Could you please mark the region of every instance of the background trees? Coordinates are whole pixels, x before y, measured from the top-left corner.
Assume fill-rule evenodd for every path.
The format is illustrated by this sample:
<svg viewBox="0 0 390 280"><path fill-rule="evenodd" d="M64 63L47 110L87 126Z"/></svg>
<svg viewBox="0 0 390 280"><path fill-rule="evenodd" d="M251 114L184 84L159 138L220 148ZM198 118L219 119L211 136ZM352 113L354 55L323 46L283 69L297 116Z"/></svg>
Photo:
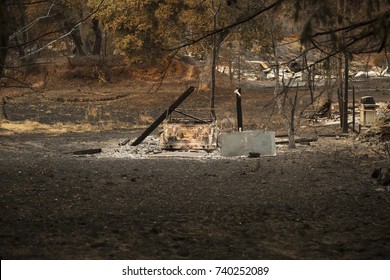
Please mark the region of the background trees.
<svg viewBox="0 0 390 280"><path fill-rule="evenodd" d="M315 63L326 61L333 57L337 57L338 78L339 82L338 94L339 108L341 108L341 125L344 132L348 132L348 120L349 62L353 59L353 55L365 53L380 52L385 51L390 42L388 35L390 31L390 10L389 1L375 0L361 1L343 0L327 1L310 1L312 5L304 9L308 14L307 20L301 34L301 42L307 46L310 52L316 51L322 55ZM295 2L297 12L300 11L300 1Z"/></svg>
<svg viewBox="0 0 390 280"><path fill-rule="evenodd" d="M4 69L11 71L16 67L32 65L41 52L50 48L58 50L59 54L74 55L99 54L101 49L102 39L102 31L97 18L93 16L96 11L90 8L85 1L77 0L44 0L40 1L26 0L6 0L0 2L0 74L2 78L11 78L11 75L4 75ZM97 3L98 7L102 4L103 0Z"/></svg>
<svg viewBox="0 0 390 280"><path fill-rule="evenodd" d="M7 2L5 1L0 1L0 76L1 78L3 73L5 62L6 57L8 50L8 41L9 33L7 11Z"/></svg>
<svg viewBox="0 0 390 280"><path fill-rule="evenodd" d="M29 69L40 57L45 64L51 56L78 56L101 55L109 37L115 45L115 52L125 55L129 63L136 67L147 67L169 61L174 56L196 57L203 62L200 71L204 83L210 86L212 97L215 90L215 72L217 64L228 64L232 68L238 68L243 52L247 57L265 59L269 61L274 69L294 62L310 74L317 65L325 65L329 73L338 73L340 100L340 107L347 103L348 83L348 72L345 67L354 55L384 51L389 47L390 0L259 0L126 0L122 1L106 0L2 0L0 6L0 87L11 81L25 87L23 80ZM296 54L295 58L284 59L275 54L282 40L299 32L301 52ZM213 96L209 107L214 108ZM302 63L302 57L307 58L306 63Z"/></svg>
<svg viewBox="0 0 390 280"><path fill-rule="evenodd" d="M131 0L120 1L106 0L45 0L41 1L23 0L1 0L0 67L4 68L7 51L17 52L19 57L27 59L26 53L43 46L55 39L61 38L76 55L100 54L104 32L112 32L116 47L128 57L131 63L145 65L162 61L171 55L170 50L178 50L183 53L192 53L204 58L210 57L213 46L212 40L215 33L216 47L227 41L238 43L245 49L250 49L254 46L263 46L262 51L271 46L265 11L271 9L275 11L271 19L277 21L278 17L290 17L289 24L293 24L293 18L302 22L301 41L306 47L306 51L318 51L323 54L319 62L325 61L327 57L346 52L353 54L382 51L389 44L389 0L368 0L364 1L346 0L306 0L302 1L294 0L239 0L235 1L217 0L149 0L145 1ZM91 15L92 11L99 9L99 13Z"/></svg>

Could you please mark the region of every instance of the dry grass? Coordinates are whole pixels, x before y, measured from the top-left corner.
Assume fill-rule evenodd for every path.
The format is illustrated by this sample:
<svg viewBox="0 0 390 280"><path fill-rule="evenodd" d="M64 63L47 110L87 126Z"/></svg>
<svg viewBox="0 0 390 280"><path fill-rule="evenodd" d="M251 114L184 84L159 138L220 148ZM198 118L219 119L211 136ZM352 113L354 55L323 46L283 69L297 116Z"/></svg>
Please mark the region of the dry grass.
<svg viewBox="0 0 390 280"><path fill-rule="evenodd" d="M3 121L0 125L0 135L8 135L29 133L46 134L59 134L72 133L87 132L106 131L115 129L119 129L128 128L128 126L124 124L102 123L97 124L99 125L93 125L89 123L76 124L66 123L56 123L52 125L39 123L39 122L29 120L17 122Z"/></svg>
<svg viewBox="0 0 390 280"><path fill-rule="evenodd" d="M139 114L138 125L143 126L149 125L154 122L154 119L150 116L149 115L141 114L140 116Z"/></svg>
<svg viewBox="0 0 390 280"><path fill-rule="evenodd" d="M89 104L86 110L85 117L86 122L87 121L94 120L98 119L98 118L101 113L98 107L94 106L89 106Z"/></svg>

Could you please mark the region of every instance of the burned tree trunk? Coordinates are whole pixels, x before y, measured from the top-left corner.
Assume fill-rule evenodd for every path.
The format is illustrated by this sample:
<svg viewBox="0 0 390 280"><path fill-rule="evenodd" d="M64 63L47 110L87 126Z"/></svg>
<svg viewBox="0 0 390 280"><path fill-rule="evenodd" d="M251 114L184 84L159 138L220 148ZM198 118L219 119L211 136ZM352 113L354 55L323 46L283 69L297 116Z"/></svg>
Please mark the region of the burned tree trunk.
<svg viewBox="0 0 390 280"><path fill-rule="evenodd" d="M75 48L77 54L81 56L85 56L85 53L83 49L83 45L81 37L79 30L73 30L71 33L71 38L72 38L75 45L76 50Z"/></svg>
<svg viewBox="0 0 390 280"><path fill-rule="evenodd" d="M296 142L295 138L296 134L295 113L297 108L298 102L298 85L297 88L294 98L289 98L287 97L289 100L291 108L290 109L290 119L288 133L289 145L289 149L295 149L296 147Z"/></svg>
<svg viewBox="0 0 390 280"><path fill-rule="evenodd" d="M7 1L0 1L0 79L2 76L4 71L4 67L8 50L9 30L8 21L9 23L8 16Z"/></svg>
<svg viewBox="0 0 390 280"><path fill-rule="evenodd" d="M7 120L8 118L5 111L6 99L7 98L3 97L0 100L0 124L3 120Z"/></svg>
<svg viewBox="0 0 390 280"><path fill-rule="evenodd" d="M75 55L83 56L87 55L86 54L84 50L84 46L81 35L80 30L80 26L75 25L73 22L67 20L64 22L64 26L67 31L70 32L70 36L72 39L74 43L75 47L72 51Z"/></svg>
<svg viewBox="0 0 390 280"><path fill-rule="evenodd" d="M98 19L94 18L92 20L92 28L94 33L95 39L94 37L94 42L92 50L92 55L100 55L101 51L102 41L102 32L99 26L99 22Z"/></svg>

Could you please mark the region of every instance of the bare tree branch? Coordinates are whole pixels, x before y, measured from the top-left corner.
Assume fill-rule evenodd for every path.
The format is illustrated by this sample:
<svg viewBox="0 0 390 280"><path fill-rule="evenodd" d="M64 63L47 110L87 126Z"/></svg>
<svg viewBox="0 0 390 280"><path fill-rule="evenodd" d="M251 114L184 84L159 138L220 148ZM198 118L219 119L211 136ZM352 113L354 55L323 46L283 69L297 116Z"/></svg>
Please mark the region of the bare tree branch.
<svg viewBox="0 0 390 280"><path fill-rule="evenodd" d="M318 32L312 35L311 38L315 38L321 36L328 35L332 33L336 33L342 31L349 31L365 26L372 24L378 21L379 19L379 17L378 17L371 20L359 22L354 24L334 29Z"/></svg>
<svg viewBox="0 0 390 280"><path fill-rule="evenodd" d="M186 47L190 46L216 34L220 33L224 31L232 29L255 18L263 13L272 9L276 7L286 0L276 0L271 4L257 11L253 14L243 19L237 21L227 26L217 29L197 38L198 39L191 40L188 42L172 48L168 49L163 49L163 51L172 51Z"/></svg>
<svg viewBox="0 0 390 280"><path fill-rule="evenodd" d="M5 85L5 84L0 87L17 88L27 88L37 93L38 91L29 84L27 83L25 83L16 78L10 76L4 75L2 75L1 78L3 79L7 79L18 83L20 85L11 85L13 86Z"/></svg>
<svg viewBox="0 0 390 280"><path fill-rule="evenodd" d="M174 52L169 58L168 62L161 76L158 84L156 89L152 92L155 93L160 89L165 78L169 68L174 58L177 54L179 50L180 49L178 49L174 51ZM150 88L149 93L151 92L154 86L154 84L151 89Z"/></svg>
<svg viewBox="0 0 390 280"><path fill-rule="evenodd" d="M38 1L26 3L26 5L31 5L40 4L48 2L48 0L41 0L43 1ZM10 3L7 5L11 6L15 5L19 5L19 3Z"/></svg>
<svg viewBox="0 0 390 280"><path fill-rule="evenodd" d="M9 40L11 40L17 36L25 32L26 32L36 25L38 22L44 19L50 18L54 16L55 16L55 14L51 14L51 11L55 5L60 1L58 0L54 0L56 1L53 1L46 14L46 15L39 17L32 22L27 25L28 26L23 27L19 30L13 34L9 37Z"/></svg>
<svg viewBox="0 0 390 280"><path fill-rule="evenodd" d="M68 36L81 24L87 20L99 11L100 8L103 4L105 0L101 0L101 1L95 10L93 11L88 15L76 23L69 32L68 32L56 39L51 41L42 47L33 52L31 52L22 57L19 57L22 59L32 55L40 52L45 49L51 45L64 38ZM50 33L54 33L54 30L53 32Z"/></svg>

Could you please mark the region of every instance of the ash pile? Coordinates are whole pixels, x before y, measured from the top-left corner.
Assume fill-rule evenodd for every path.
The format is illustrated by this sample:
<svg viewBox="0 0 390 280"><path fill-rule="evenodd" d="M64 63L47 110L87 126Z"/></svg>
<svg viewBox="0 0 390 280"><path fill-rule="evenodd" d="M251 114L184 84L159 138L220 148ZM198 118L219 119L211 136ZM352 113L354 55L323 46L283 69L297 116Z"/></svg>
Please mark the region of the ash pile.
<svg viewBox="0 0 390 280"><path fill-rule="evenodd" d="M118 145L118 143L111 145L113 147L103 148L101 152L98 156L100 158L128 158L133 159L168 158L193 158L206 159L219 158L221 157L218 148L212 152L208 152L204 150L175 150L175 151L163 149L161 145L161 138L157 135L153 135L145 138L139 145L133 146L129 144L123 145Z"/></svg>
<svg viewBox="0 0 390 280"><path fill-rule="evenodd" d="M100 156L103 157L126 158L143 158L152 155L159 154L163 152L160 146L159 142L159 138L155 136L148 136L142 143L136 146L126 145L117 145L117 147L107 148L103 149Z"/></svg>

